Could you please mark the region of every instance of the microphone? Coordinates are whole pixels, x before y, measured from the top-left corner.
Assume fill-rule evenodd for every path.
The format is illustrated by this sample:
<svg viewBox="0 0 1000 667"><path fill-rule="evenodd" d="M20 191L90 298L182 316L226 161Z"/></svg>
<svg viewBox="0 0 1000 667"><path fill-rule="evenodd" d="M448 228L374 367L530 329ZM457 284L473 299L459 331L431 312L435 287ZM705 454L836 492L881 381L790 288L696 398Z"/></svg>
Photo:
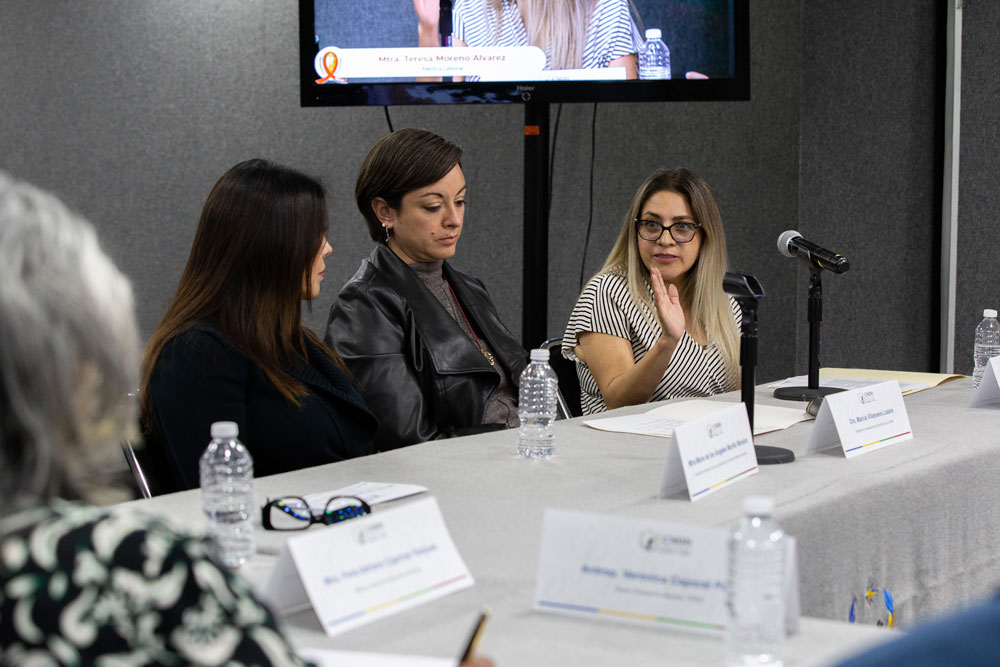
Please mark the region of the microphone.
<svg viewBox="0 0 1000 667"><path fill-rule="evenodd" d="M443 48L452 46L453 17L452 16L452 0L440 0L439 5L439 28L440 44Z"/></svg>
<svg viewBox="0 0 1000 667"><path fill-rule="evenodd" d="M839 254L821 247L814 243L807 241L796 230L789 230L784 232L778 237L777 246L780 253L787 257L797 257L812 267L816 267L820 270L825 269L837 274L842 274L848 271L851 265L847 258Z"/></svg>

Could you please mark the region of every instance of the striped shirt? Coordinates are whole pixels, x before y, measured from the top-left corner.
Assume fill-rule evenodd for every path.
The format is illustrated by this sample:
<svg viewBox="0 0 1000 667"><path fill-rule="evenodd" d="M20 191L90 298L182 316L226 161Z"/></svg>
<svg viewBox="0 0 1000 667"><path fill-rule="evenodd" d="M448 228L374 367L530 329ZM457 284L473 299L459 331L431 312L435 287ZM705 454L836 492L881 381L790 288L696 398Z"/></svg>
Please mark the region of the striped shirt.
<svg viewBox="0 0 1000 667"><path fill-rule="evenodd" d="M498 17L493 5L486 0L456 0L453 9L453 36L471 47L492 46L528 46L528 35L515 0L504 0L501 10L499 34L495 34ZM598 0L589 23L581 68L590 69L607 67L612 60L638 52L636 40L637 34L629 10L628 0ZM546 54L546 70L550 67Z"/></svg>
<svg viewBox="0 0 1000 667"><path fill-rule="evenodd" d="M618 273L606 273L596 276L588 282L577 301L564 334L561 351L565 358L575 361L581 388L581 404L584 415L607 411L597 383L586 364L579 360L574 352L580 332L596 332L616 336L630 341L635 362L640 361L650 350L662 333L657 319L652 315L653 325L652 329L642 313L651 313L644 304L636 304L629 293L626 278ZM667 368L651 397L650 402L679 397L701 397L736 389L737 378L726 374L722 351L713 343L702 347L685 331L673 353ZM741 312L736 300L730 299L734 319L738 326L741 320ZM647 284L651 300L653 289Z"/></svg>

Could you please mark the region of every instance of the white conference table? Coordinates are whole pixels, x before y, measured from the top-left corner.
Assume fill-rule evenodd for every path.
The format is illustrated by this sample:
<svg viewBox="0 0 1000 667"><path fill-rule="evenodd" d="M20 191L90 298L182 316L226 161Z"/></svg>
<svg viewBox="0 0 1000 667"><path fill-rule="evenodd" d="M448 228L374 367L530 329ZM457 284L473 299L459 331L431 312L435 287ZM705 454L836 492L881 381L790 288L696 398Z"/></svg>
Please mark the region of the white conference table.
<svg viewBox="0 0 1000 667"><path fill-rule="evenodd" d="M286 630L297 646L440 656L456 656L482 604L491 604L494 614L480 647L501 665L720 665L722 640L632 625L566 617L534 611L532 603L543 512L552 507L728 527L738 518L743 496L761 493L775 498L777 519L797 539L803 629L789 640L789 665L819 665L890 635L885 630L845 624L852 596L860 596L871 581L893 592L900 627L988 596L1000 580L1000 484L1000 410L966 408L972 394L968 378L904 397L915 438L847 461L842 454L818 453L786 465L761 467L760 473L693 503L684 495L656 498L669 439L597 431L582 424L581 418L556 423L557 455L548 461L523 460L515 454L516 433L509 431L427 443L345 462L256 479L255 492L259 505L268 497L311 494L365 481L421 484L437 498L451 535L476 581L474 587L334 638L327 638L310 610L286 617ZM171 519L191 531L205 528L197 490L131 503L135 508ZM281 535L258 531L259 555L244 574L260 584L275 561ZM814 425L807 421L757 438L757 442L801 451ZM761 387L756 402L793 407L805 404L776 401ZM626 414L651 409L642 405L609 413ZM734 392L714 400L738 402ZM393 504L375 506L376 514Z"/></svg>

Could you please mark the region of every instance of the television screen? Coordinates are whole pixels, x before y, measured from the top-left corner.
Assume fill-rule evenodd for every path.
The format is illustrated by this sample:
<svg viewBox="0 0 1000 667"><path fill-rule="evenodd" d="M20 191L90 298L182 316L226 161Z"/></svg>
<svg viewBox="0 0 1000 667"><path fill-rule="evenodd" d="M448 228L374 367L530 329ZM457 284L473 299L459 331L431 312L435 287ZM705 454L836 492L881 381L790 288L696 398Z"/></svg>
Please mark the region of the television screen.
<svg viewBox="0 0 1000 667"><path fill-rule="evenodd" d="M302 106L426 104L749 99L748 0L468 0L300 0L301 88Z"/></svg>

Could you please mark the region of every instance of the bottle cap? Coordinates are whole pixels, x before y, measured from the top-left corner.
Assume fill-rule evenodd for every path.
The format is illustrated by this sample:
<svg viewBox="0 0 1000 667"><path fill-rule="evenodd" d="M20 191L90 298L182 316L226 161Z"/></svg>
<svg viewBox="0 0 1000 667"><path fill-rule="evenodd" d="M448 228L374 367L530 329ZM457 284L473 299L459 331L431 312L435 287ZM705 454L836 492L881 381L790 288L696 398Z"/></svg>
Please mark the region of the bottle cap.
<svg viewBox="0 0 1000 667"><path fill-rule="evenodd" d="M238 426L236 422L228 421L223 421L219 422L216 422L211 425L211 438L233 438L238 436Z"/></svg>
<svg viewBox="0 0 1000 667"><path fill-rule="evenodd" d="M984 309L983 314L984 317L989 317L996 318L997 316L997 310L993 309Z"/></svg>
<svg viewBox="0 0 1000 667"><path fill-rule="evenodd" d="M661 39L662 35L661 29L657 28L648 28L645 32L645 36L647 40L654 39Z"/></svg>
<svg viewBox="0 0 1000 667"><path fill-rule="evenodd" d="M548 349L532 349L530 352L530 361L547 362L550 360L550 353Z"/></svg>
<svg viewBox="0 0 1000 667"><path fill-rule="evenodd" d="M748 515L761 516L769 516L773 514L774 508L774 502L772 498L765 496L746 496L743 501L743 505L744 513Z"/></svg>

